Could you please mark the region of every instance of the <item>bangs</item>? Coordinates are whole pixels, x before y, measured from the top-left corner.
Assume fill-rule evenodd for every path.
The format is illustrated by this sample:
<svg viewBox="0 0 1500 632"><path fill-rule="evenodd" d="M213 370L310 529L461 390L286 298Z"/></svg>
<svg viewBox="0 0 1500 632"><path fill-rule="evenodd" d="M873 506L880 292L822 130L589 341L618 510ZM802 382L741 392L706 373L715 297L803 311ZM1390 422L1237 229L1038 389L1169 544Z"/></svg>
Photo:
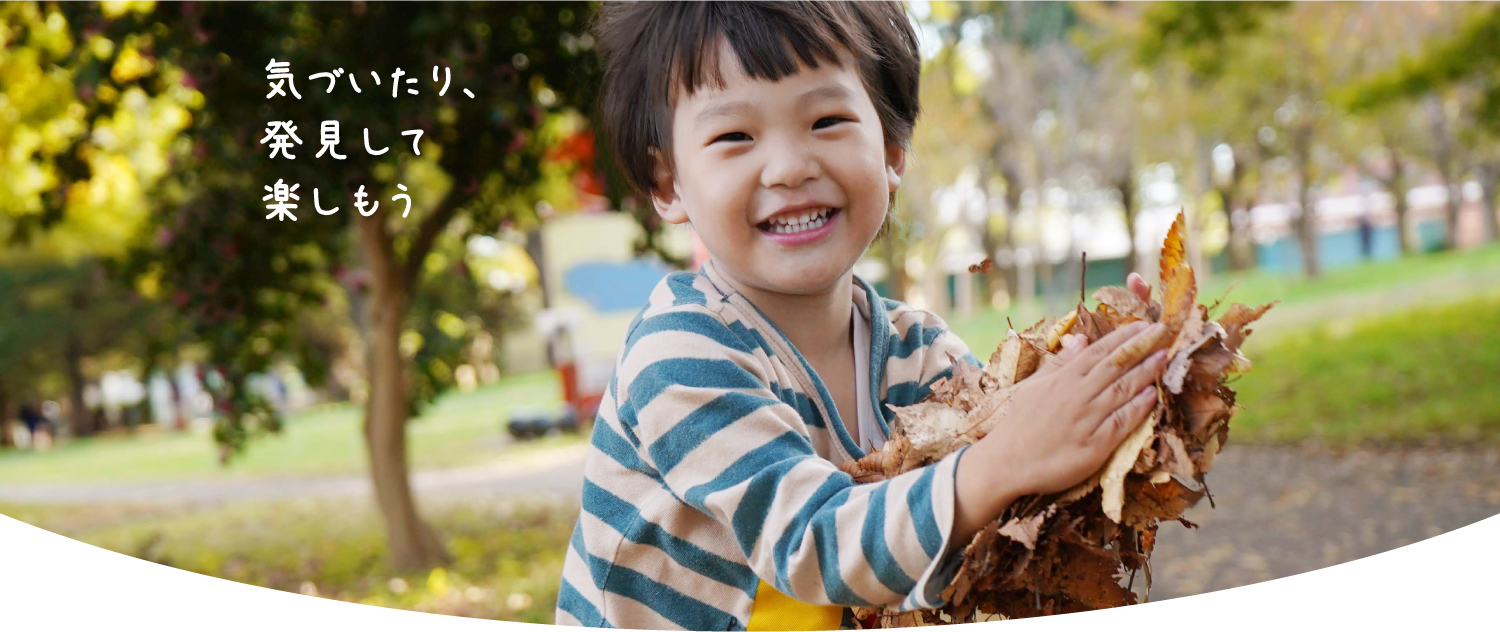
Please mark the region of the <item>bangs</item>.
<svg viewBox="0 0 1500 632"><path fill-rule="evenodd" d="M671 68L670 75L660 84L669 87L668 94L657 96L670 103L672 89L684 89L689 96L701 88L720 89L724 88L722 43L728 43L744 73L752 79L774 82L795 74L801 66L816 69L823 63L839 64L839 48L845 49L857 59L871 54L867 42L855 34L859 31L838 5L817 3L798 11L789 11L783 6L746 3L673 3L683 12L677 32L668 34L661 48L672 56L657 68Z"/></svg>

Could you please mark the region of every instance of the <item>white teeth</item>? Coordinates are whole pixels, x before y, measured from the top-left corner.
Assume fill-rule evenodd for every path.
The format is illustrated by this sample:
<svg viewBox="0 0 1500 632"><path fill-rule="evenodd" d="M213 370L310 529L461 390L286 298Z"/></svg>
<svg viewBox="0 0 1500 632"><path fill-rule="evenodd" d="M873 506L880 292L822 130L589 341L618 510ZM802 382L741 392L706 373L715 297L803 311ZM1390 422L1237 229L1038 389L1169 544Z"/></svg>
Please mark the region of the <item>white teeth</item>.
<svg viewBox="0 0 1500 632"><path fill-rule="evenodd" d="M800 214L772 219L768 224L769 232L780 234L790 234L802 232L818 228L825 224L832 208L826 207Z"/></svg>

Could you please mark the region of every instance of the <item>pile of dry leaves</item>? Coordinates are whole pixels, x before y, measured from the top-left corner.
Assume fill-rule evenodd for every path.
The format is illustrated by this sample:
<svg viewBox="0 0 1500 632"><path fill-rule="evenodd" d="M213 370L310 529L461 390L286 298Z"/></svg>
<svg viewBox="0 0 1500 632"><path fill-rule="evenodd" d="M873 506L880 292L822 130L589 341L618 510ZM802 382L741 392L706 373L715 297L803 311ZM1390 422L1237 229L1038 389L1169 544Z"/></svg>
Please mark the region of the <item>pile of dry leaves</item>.
<svg viewBox="0 0 1500 632"><path fill-rule="evenodd" d="M965 550L962 565L943 594L948 605L940 610L896 613L856 608L856 619L869 628L978 621L997 615L1016 618L1127 605L1137 601L1132 587L1138 570L1149 588L1149 560L1159 522L1175 520L1193 528L1181 515L1208 492L1203 478L1226 440L1236 394L1225 385L1226 377L1249 369L1250 362L1238 351L1252 323L1272 306L1230 305L1218 320L1209 320L1211 308L1196 304L1196 282L1184 248L1183 217L1179 214L1162 247L1160 262L1161 300L1143 301L1123 287L1103 287L1092 296L1101 304L1091 312L1082 301L1076 310L1051 323L1041 322L1022 333L1011 332L983 370L958 361L952 378L935 384L931 396L914 406L898 408L893 436L883 449L843 466L859 483L879 481L931 463L987 434L1003 418L1016 384L1053 359L1064 334L1081 333L1092 343L1122 325L1139 320L1166 323L1162 336L1132 350L1137 361L1162 348L1169 349L1170 363L1159 383L1160 401L1147 420L1125 439L1096 475L1064 493L1022 497L973 538Z"/></svg>

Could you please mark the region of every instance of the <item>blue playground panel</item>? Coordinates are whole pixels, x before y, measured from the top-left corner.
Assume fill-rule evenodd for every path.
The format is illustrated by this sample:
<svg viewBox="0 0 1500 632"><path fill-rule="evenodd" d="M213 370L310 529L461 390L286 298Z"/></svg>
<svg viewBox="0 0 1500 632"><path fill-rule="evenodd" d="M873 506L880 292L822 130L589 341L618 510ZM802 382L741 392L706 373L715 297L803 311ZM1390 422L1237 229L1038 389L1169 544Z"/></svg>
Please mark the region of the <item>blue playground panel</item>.
<svg viewBox="0 0 1500 632"><path fill-rule="evenodd" d="M648 260L633 260L625 262L595 262L579 264L568 270L564 276L564 285L567 292L581 299L600 312L640 309L646 302L657 283L673 270L661 262Z"/></svg>

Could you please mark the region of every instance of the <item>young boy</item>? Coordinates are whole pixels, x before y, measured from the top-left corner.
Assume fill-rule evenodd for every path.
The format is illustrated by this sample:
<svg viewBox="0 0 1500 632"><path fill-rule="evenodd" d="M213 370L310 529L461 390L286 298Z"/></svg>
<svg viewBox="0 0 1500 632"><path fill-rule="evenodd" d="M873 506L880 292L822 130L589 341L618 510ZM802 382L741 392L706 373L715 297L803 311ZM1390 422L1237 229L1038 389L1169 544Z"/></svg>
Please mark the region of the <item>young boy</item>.
<svg viewBox="0 0 1500 632"><path fill-rule="evenodd" d="M668 223L690 223L712 257L698 273L675 273L662 281L630 329L593 431L579 520L566 556L557 609L557 623L644 629L827 629L840 627L847 606L935 607L971 535L1021 495L1064 490L1094 472L1155 404L1154 381L1165 365L1162 353L1132 367L1110 354L1146 327L1127 327L1087 347L1071 336L1059 363L1023 383L999 428L984 439L929 466L878 484L856 485L837 465L881 447L895 418L889 407L915 404L951 369L949 355L979 363L937 317L884 298L850 271L879 232L905 169L905 151L918 111L919 51L908 18L896 3L678 3L604 6L595 28L606 63L601 110L616 159Z"/></svg>

